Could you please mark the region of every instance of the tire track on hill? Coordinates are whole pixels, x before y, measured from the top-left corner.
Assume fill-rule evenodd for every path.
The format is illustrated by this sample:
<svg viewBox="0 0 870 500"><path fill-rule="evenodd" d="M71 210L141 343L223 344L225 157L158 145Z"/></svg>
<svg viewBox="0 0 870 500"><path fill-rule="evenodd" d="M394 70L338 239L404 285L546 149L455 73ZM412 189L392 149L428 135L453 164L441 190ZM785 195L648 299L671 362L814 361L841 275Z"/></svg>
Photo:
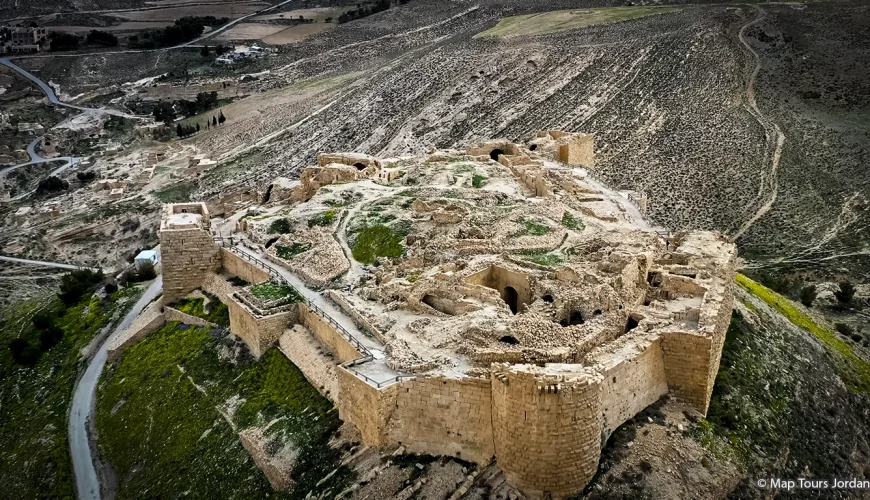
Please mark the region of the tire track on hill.
<svg viewBox="0 0 870 500"><path fill-rule="evenodd" d="M755 60L756 64L747 82L746 91L747 104L746 108L765 130L765 164L770 154L770 169L762 175L759 186L758 201L762 200L765 196L765 191L770 191L767 199L748 220L743 223L735 233L731 235L731 240L736 242L754 223L768 212L776 200L778 192L777 172L785 138L778 125L769 120L761 111L757 105L755 90L755 84L761 68L760 56L751 46L746 39L745 33L748 28L762 21L766 16L766 10L756 6L757 16L742 26L738 33L738 38L742 45L748 50ZM764 189L769 185L770 189Z"/></svg>

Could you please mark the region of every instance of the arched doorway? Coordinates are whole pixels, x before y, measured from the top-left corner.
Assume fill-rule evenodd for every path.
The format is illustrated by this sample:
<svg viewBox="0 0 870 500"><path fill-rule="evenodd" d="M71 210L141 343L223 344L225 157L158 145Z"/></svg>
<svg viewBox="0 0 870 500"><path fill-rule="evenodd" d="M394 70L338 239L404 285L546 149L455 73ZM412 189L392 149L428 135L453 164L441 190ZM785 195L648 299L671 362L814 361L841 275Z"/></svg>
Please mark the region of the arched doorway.
<svg viewBox="0 0 870 500"><path fill-rule="evenodd" d="M365 169L366 167L364 164L360 163L356 163L353 165L356 169L361 171Z"/></svg>
<svg viewBox="0 0 870 500"><path fill-rule="evenodd" d="M537 144L533 144L529 146L529 150L531 151L535 151L537 148Z"/></svg>
<svg viewBox="0 0 870 500"><path fill-rule="evenodd" d="M518 293L513 287L507 286L504 290L503 299L508 305L513 314L517 314L518 310Z"/></svg>
<svg viewBox="0 0 870 500"><path fill-rule="evenodd" d="M491 151L489 155L492 160L497 161L499 156L504 154L504 151L500 149L495 149Z"/></svg>

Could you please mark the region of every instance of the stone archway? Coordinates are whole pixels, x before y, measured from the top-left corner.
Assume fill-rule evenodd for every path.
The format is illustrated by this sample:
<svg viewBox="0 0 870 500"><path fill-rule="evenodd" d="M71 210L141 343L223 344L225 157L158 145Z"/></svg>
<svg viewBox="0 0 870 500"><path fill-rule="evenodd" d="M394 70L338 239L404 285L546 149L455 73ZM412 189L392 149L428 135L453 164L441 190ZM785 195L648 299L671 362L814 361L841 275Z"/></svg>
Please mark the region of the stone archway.
<svg viewBox="0 0 870 500"><path fill-rule="evenodd" d="M497 161L499 156L504 154L504 151L500 149L496 148L491 151L489 155L492 160Z"/></svg>
<svg viewBox="0 0 870 500"><path fill-rule="evenodd" d="M367 167L363 163L359 163L359 162L352 165L358 170L361 171L366 169Z"/></svg>
<svg viewBox="0 0 870 500"><path fill-rule="evenodd" d="M517 314L519 305L519 298L517 290L511 286L507 286L504 290L503 295L503 299L508 305L513 314Z"/></svg>

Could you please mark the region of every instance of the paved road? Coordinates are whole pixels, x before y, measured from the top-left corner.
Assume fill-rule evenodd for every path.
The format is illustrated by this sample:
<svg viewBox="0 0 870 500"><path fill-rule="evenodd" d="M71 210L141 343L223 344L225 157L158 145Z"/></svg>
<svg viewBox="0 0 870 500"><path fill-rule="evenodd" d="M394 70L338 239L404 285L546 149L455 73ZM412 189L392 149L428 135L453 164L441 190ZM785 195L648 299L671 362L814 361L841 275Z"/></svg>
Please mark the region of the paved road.
<svg viewBox="0 0 870 500"><path fill-rule="evenodd" d="M65 103L59 100L51 87L34 75L20 67L6 58L0 58L0 64L4 65L17 72L37 85L47 97L52 104L86 112L91 112L111 115L126 118L137 119L150 118L141 116L128 114L115 110L107 109L82 107Z"/></svg>
<svg viewBox="0 0 870 500"><path fill-rule="evenodd" d="M279 4L256 11L232 21L195 39L176 46L153 49L137 49L89 52L32 54L14 56L8 59L23 59L36 58L59 57L77 57L93 55L106 55L155 52L173 50L190 47L197 47L197 43L203 41L216 35L251 17L263 14L270 11L275 10L295 0L286 0Z"/></svg>
<svg viewBox="0 0 870 500"><path fill-rule="evenodd" d="M98 268L87 267L53 262L41 261L24 259L0 255L0 261L3 261L15 263L35 265L39 266L57 268L71 270L86 269L90 269L94 271L98 270Z"/></svg>
<svg viewBox="0 0 870 500"><path fill-rule="evenodd" d="M96 387L107 358L107 346L110 340L116 337L128 327L149 303L153 301L162 291L162 276L159 277L148 287L141 297L117 326L113 332L102 344L82 377L78 382L73 396L69 422L69 440L79 500L100 500L100 483L95 469L91 452L88 429L88 423L94 410Z"/></svg>

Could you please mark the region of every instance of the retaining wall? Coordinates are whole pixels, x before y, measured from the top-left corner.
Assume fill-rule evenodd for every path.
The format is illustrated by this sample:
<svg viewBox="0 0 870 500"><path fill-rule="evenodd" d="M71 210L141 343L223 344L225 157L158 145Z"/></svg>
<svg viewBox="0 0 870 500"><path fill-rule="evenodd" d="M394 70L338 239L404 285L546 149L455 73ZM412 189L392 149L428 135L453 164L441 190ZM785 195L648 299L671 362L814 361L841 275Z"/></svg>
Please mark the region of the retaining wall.
<svg viewBox="0 0 870 500"><path fill-rule="evenodd" d="M240 337L249 347L253 355L258 358L267 350L276 343L285 330L291 323L295 323L297 318L296 309L287 312L261 317L256 315L232 295L227 302L230 318L230 329L232 333Z"/></svg>
<svg viewBox="0 0 870 500"><path fill-rule="evenodd" d="M188 314L174 308L165 305L164 310L164 318L166 322L177 321L186 324L201 326L217 327L217 325L199 317Z"/></svg>
<svg viewBox="0 0 870 500"><path fill-rule="evenodd" d="M163 307L162 299L158 299L145 308L126 330L108 344L107 349L107 361L111 362L118 358L124 350L144 338L147 334L161 326L165 323L164 316L162 311Z"/></svg>
<svg viewBox="0 0 870 500"><path fill-rule="evenodd" d="M252 284L257 284L270 280L270 274L254 264L240 257L229 250L224 248L220 248L220 254L221 264L224 270L228 273L238 277Z"/></svg>
<svg viewBox="0 0 870 500"><path fill-rule="evenodd" d="M339 397L339 385L335 357L322 346L303 325L295 325L290 329L286 330L279 340L279 348L292 363L297 366L309 382L323 395L336 405Z"/></svg>
<svg viewBox="0 0 870 500"><path fill-rule="evenodd" d="M325 346L333 353L339 362L345 362L361 358L363 354L335 329L335 327L315 312L309 309L305 303L297 303L298 323L303 325Z"/></svg>

